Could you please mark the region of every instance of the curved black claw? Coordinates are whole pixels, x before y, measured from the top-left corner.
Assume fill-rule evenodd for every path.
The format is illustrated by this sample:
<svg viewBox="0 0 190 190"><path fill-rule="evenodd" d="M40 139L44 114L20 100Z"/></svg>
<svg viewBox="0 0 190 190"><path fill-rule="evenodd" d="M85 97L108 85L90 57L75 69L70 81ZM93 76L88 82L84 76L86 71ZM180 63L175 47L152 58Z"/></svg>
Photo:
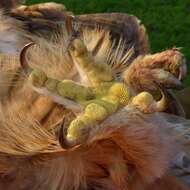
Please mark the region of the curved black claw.
<svg viewBox="0 0 190 190"><path fill-rule="evenodd" d="M32 46L36 44L33 42L29 42L31 43L26 44L23 48L20 53L20 64L26 74L31 70L26 59L26 56L27 50Z"/></svg>
<svg viewBox="0 0 190 190"><path fill-rule="evenodd" d="M63 118L63 120L61 124L58 136L59 144L60 142L61 147L65 149L66 148L65 137L66 137L64 129L65 127L65 118Z"/></svg>
<svg viewBox="0 0 190 190"><path fill-rule="evenodd" d="M177 100L175 96L172 92L172 91L165 88L164 85L161 84L155 81L154 82L155 84L159 89L162 95L163 96L165 97L166 105L165 112L176 115L183 117L185 117L185 113L182 107L178 101Z"/></svg>
<svg viewBox="0 0 190 190"><path fill-rule="evenodd" d="M180 81L184 79L187 75L187 65L185 61L184 60L180 68L179 69L179 73L178 80L180 80Z"/></svg>
<svg viewBox="0 0 190 190"><path fill-rule="evenodd" d="M60 144L63 149L67 149L71 148L71 145L70 147L66 139L66 131L65 133L66 125L65 127L66 120L64 116L61 126L60 125L60 129L58 135L58 139Z"/></svg>

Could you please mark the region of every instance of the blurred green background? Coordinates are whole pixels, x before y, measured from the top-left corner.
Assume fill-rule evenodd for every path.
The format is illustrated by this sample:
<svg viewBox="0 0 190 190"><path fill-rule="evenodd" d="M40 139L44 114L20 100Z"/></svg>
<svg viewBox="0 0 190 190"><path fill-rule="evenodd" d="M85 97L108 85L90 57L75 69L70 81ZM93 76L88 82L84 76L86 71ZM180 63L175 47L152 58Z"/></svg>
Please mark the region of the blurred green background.
<svg viewBox="0 0 190 190"><path fill-rule="evenodd" d="M190 59L190 0L54 0L54 2L63 3L67 8L67 9L72 11L76 14L104 12L123 12L135 15L140 18L142 22L146 26L150 41L151 47L152 52L156 52L161 51L174 46L178 47L182 47L182 50L186 57L188 62ZM42 2L50 2L47 0L26 0L26 4L32 4ZM189 76L185 81L185 85L190 84L190 74ZM190 65L188 65L188 66L190 70Z"/></svg>

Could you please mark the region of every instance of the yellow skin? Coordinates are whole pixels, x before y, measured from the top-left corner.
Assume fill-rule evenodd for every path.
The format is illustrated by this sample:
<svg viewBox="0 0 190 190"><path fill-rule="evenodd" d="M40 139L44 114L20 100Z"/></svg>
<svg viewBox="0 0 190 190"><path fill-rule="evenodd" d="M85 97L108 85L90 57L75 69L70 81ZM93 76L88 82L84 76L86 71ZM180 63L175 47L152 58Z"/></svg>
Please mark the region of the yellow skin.
<svg viewBox="0 0 190 190"><path fill-rule="evenodd" d="M131 96L128 87L124 83L115 81L112 74L111 69L108 64L102 63L101 64L95 63L93 56L88 51L82 40L77 38L72 41L70 47L69 51L73 60L76 65L76 67L80 69L79 73L82 72L86 74L86 78L89 84L88 86L82 85L70 80L66 80L60 81L54 79L48 78L44 72L40 70L36 69L33 70L29 78L33 86L39 88L44 88L51 92L60 96L65 99L71 100L84 106L84 112L76 117L70 124L67 131L66 140L70 145L74 145L83 142L87 136L90 129L116 111L121 108L127 105Z"/></svg>

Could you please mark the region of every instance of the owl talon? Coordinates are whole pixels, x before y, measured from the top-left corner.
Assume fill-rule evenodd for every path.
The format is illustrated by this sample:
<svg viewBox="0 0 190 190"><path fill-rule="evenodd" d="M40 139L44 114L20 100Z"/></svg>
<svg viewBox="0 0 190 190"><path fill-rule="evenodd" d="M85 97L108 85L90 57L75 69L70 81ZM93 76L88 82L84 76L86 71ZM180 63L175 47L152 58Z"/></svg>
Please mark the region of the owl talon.
<svg viewBox="0 0 190 190"><path fill-rule="evenodd" d="M172 48L174 49L167 50L163 52L150 55L140 56L134 60L131 64L123 74L123 77L127 85L128 85L137 93L139 93L143 91L147 91L151 93L152 94L157 94L158 90L155 86L153 81L158 81L156 82L162 85L166 88L176 88L178 89L182 87L182 85L181 80L182 80L186 77L187 71L186 61L182 53L176 48Z"/></svg>

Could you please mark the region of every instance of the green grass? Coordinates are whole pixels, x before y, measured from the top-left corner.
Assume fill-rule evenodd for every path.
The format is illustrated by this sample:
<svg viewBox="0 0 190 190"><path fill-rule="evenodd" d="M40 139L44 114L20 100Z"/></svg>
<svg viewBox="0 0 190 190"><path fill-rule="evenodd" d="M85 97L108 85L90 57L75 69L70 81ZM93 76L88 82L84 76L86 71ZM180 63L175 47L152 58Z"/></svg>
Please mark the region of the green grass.
<svg viewBox="0 0 190 190"><path fill-rule="evenodd" d="M148 32L151 45L152 52L156 52L170 48L174 46L183 48L182 50L188 60L190 60L190 1L188 0L100 0L55 0L55 2L64 3L68 10L72 11L76 14L102 12L123 12L135 15L143 22L146 27ZM26 3L28 4L32 4L40 2L49 2L46 0L27 0ZM190 74L184 84L190 84ZM189 67L190 70L190 64Z"/></svg>

